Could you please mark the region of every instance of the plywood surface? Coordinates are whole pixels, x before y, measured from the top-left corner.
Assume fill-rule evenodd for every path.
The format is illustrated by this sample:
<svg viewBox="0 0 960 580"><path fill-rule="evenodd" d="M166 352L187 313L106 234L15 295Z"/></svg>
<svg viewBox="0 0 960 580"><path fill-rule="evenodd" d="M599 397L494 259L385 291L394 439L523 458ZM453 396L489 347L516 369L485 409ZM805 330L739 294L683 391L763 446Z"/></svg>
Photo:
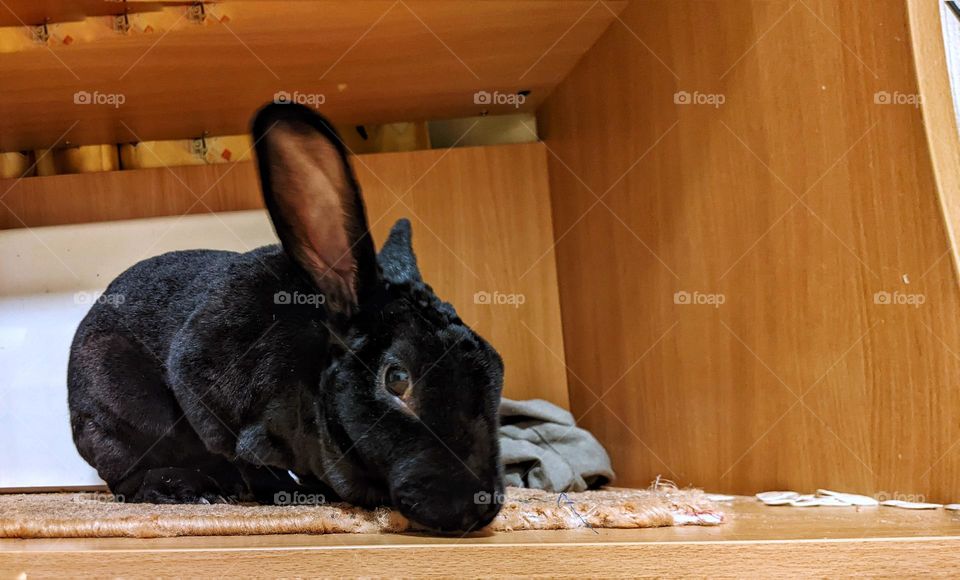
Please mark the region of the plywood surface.
<svg viewBox="0 0 960 580"><path fill-rule="evenodd" d="M206 131L213 135L245 133L251 112L281 92L304 95L337 123L372 123L479 115L483 111L516 112L514 104L487 105L474 103L476 91L511 93L521 90L532 91L520 110L533 110L612 20L624 2L609 3L609 10L589 1L481 1L379 0L359 2L341 1L240 1L209 4L206 24L191 24L182 6L151 33L107 34L94 41L34 48L0 55L0 152L40 148L64 143L93 144L196 137ZM122 96L122 104L75 104L76 92ZM26 18L38 10L28 1L0 8L0 13L22 10Z"/></svg>
<svg viewBox="0 0 960 580"><path fill-rule="evenodd" d="M546 151L541 143L363 155L352 158L366 200L370 225L376 243L382 243L395 220L405 216L413 222L414 242L424 276L441 297L453 303L463 319L495 345L506 360L506 396L521 399L540 397L567 408L568 403L546 170ZM78 252L110 252L111 242L92 249L89 238L71 243L71 236L85 235L80 229L69 232L35 226L262 208L256 171L251 163L152 169L0 181L2 228L32 226L17 233L19 242L39 253L47 270L26 258L29 254L13 248L14 239L7 238L7 280L13 288L17 278L33 277L37 270L65 273L64 261L88 278L97 270L96 255L74 255ZM207 224L210 238L230 240L237 236L223 219L211 218ZM168 236L172 227L160 224L142 230ZM145 250L132 252L142 258L144 251L158 251L153 241L144 240ZM520 276L544 253L546 257L521 280ZM118 235L132 227L127 221ZM21 287L37 287L34 281ZM193 238L205 239L194 231Z"/></svg>
<svg viewBox="0 0 960 580"><path fill-rule="evenodd" d="M632 3L540 109L540 130L548 147L561 298L573 413L607 445L623 484L642 485L658 473L682 483L741 493L780 488L810 490L821 488L956 501L960 476L960 388L960 293L940 201L956 205L947 162L938 183L921 112L907 3L901 0L862 3L837 0L703 2L682 0Z"/></svg>
<svg viewBox="0 0 960 580"><path fill-rule="evenodd" d="M5 0L0 9L0 26L8 27L27 26L35 26L47 23L78 21L90 16L119 15L126 11L130 12L161 10L164 4L185 3L183 2L168 2L147 0L143 1L123 2L111 0Z"/></svg>
<svg viewBox="0 0 960 580"><path fill-rule="evenodd" d="M938 574L960 565L960 526L956 515L945 511L917 512L887 508L771 508L743 498L728 507L729 523L716 527L680 527L638 530L581 530L476 534L466 537L431 537L418 534L169 538L150 540L123 539L81 540L0 540L0 566L15 573L28 572L28 576L54 574L143 576L160 574L221 575L364 575L513 576L524 574L559 576L628 576L739 575Z"/></svg>

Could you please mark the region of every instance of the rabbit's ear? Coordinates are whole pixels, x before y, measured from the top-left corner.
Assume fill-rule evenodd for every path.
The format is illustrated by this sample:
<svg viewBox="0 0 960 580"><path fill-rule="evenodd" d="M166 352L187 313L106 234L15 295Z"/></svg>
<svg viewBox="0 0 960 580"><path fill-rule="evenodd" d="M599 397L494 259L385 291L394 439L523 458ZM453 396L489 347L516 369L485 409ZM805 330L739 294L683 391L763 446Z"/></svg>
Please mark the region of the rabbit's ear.
<svg viewBox="0 0 960 580"><path fill-rule="evenodd" d="M327 308L337 314L349 315L375 287L378 276L373 245L368 229L363 201L346 156L345 147L330 124L308 108L292 104L272 104L263 108L253 120L253 132L263 195L277 234L286 252L312 279L325 296Z"/></svg>
<svg viewBox="0 0 960 580"><path fill-rule="evenodd" d="M418 268L416 257L413 251L411 225L409 219L401 218L394 225L378 256L378 262L381 268L383 279L391 283L399 283L422 282L422 278Z"/></svg>

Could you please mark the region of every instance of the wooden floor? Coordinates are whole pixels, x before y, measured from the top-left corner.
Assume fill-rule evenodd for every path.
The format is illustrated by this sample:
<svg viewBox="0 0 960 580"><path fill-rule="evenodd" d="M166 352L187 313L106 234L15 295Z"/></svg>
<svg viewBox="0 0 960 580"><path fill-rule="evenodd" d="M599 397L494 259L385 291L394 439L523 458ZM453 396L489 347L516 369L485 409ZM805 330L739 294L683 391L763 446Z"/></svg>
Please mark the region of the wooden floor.
<svg viewBox="0 0 960 580"><path fill-rule="evenodd" d="M626 576L735 575L953 575L960 569L960 516L957 512L904 510L893 508L810 508L768 507L746 497L728 505L728 523L717 527L681 527L639 530L588 530L478 534L460 538L415 535L365 535L209 537L130 539L0 540L0 571L13 577L84 576L136 577L141 576L291 577L304 576L515 576L519 574L592 577Z"/></svg>

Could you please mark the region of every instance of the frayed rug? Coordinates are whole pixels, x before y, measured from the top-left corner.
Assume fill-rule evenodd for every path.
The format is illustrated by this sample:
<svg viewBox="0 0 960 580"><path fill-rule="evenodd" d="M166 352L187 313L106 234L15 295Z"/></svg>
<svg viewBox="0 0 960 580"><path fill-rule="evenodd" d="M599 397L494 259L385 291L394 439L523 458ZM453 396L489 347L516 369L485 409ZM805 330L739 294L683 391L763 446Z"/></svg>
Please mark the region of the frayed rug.
<svg viewBox="0 0 960 580"><path fill-rule="evenodd" d="M157 537L214 535L315 534L346 533L390 533L417 531L417 527L396 511L384 508L370 511L345 504L272 506L223 504L201 505L126 504L114 501L109 493L46 493L0 495L0 538ZM518 488L508 488L502 510L486 530L499 531L575 529L580 528L641 528L680 525L714 525L722 523L724 515L701 491L661 487L645 490L613 489L572 493L557 493Z"/></svg>

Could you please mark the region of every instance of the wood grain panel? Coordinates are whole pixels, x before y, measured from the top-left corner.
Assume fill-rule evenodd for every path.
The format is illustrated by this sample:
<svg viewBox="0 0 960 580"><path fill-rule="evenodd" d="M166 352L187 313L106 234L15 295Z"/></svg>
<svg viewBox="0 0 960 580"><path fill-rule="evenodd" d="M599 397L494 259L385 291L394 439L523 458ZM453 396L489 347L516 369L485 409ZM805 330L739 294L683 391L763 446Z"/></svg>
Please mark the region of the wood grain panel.
<svg viewBox="0 0 960 580"><path fill-rule="evenodd" d="M338 576L449 577L453 569L458 577L491 577L548 576L556 578L611 577L834 577L851 575L905 577L942 574L960 565L958 528L954 517L941 510L921 513L891 508L769 508L744 497L729 507L730 522L718 527L676 527L636 530L613 529L477 533L462 537L433 537L415 534L215 537L128 539L0 540L0 569L29 577L180 576L296 577L335 570Z"/></svg>
<svg viewBox="0 0 960 580"><path fill-rule="evenodd" d="M144 1L122 2L111 0L5 0L0 9L0 26L36 26L47 22L54 23L70 21L78 21L91 16L120 15L126 10L130 13L162 9L163 5L173 3L148 0Z"/></svg>
<svg viewBox="0 0 960 580"><path fill-rule="evenodd" d="M517 112L512 104L476 104L475 91L514 93L522 89L532 91L520 110L533 110L612 20L622 2L609 3L609 10L589 1L384 1L240 1L211 4L205 25L174 16L154 33L134 33L50 48L41 47L0 56L0 77L5 81L0 96L0 152L52 147L55 143L96 144L199 137L204 131L217 136L247 132L250 113L282 91L322 100L321 111L338 123L376 123L478 115L482 112ZM122 104L75 104L76 92L122 96Z"/></svg>
<svg viewBox="0 0 960 580"><path fill-rule="evenodd" d="M382 243L395 219L406 216L413 221L414 241L424 275L440 296L454 304L463 319L494 344L506 359L506 396L521 399L542 397L566 408L568 403L548 189L546 151L541 143L360 155L352 159L367 202L370 224L375 240ZM229 164L66 175L0 181L0 228L36 226L262 208L255 167L249 162ZM520 277L539 256L546 256L524 278Z"/></svg>
<svg viewBox="0 0 960 580"><path fill-rule="evenodd" d="M915 106L918 87L905 0L864 3L839 1L689 1L632 3L540 109L541 133L548 147L561 298L573 413L607 445L623 484L643 485L659 473L678 482L737 492L777 488L811 490L820 487L955 501L960 473L960 391L955 387L960 370L960 296L939 196L957 196L936 181L920 108ZM939 37L937 25L924 32Z"/></svg>

